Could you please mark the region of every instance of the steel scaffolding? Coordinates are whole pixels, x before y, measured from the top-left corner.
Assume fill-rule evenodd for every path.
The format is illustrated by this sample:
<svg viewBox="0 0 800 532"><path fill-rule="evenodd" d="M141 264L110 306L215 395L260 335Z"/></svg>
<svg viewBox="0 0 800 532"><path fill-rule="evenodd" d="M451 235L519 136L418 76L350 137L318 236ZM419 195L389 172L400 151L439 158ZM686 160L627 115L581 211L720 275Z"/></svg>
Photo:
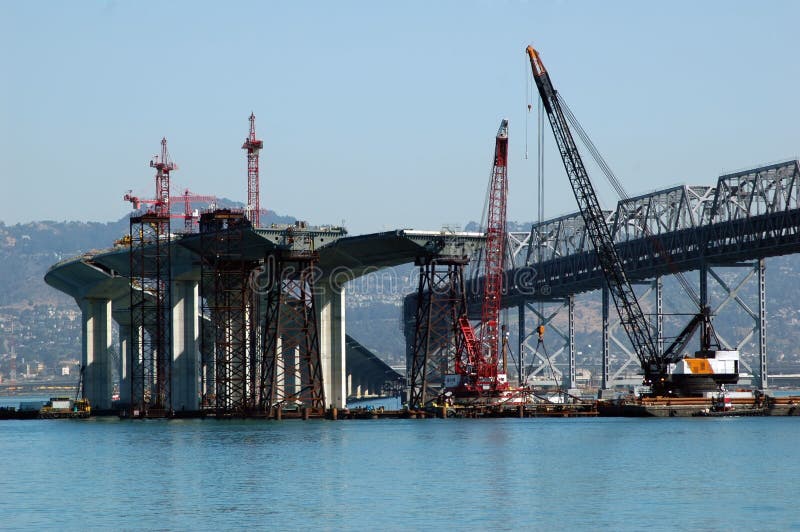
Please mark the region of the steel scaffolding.
<svg viewBox="0 0 800 532"><path fill-rule="evenodd" d="M458 319L466 310L466 299L464 289L464 267L469 260L462 257L418 258L419 275L414 326L414 337L408 357L411 366L409 406L419 408L438 395L443 387L444 375L454 370L452 366L456 356L459 352L461 335L457 333Z"/></svg>
<svg viewBox="0 0 800 532"><path fill-rule="evenodd" d="M304 251L277 250L267 256L259 285L266 293L259 367L259 380L258 407L261 412L272 417L279 417L284 409L298 409L304 412L323 413L325 404L314 284L318 273L317 268L318 254L312 250Z"/></svg>
<svg viewBox="0 0 800 532"><path fill-rule="evenodd" d="M251 227L241 210L221 209L200 215L201 250L201 293L203 314L209 319L203 321L203 343L213 338L214 366L212 370L206 365L203 372L208 403L213 404L217 416L236 415L245 415L252 403L250 380L252 375L250 345L250 312L252 297L249 280L251 271L256 267L258 261L249 260L244 256L243 233ZM205 344L201 350L208 355L213 349ZM213 330L210 335L205 329L209 327Z"/></svg>
<svg viewBox="0 0 800 532"><path fill-rule="evenodd" d="M131 363L131 416L167 415L171 409L170 391L172 359L170 326L171 296L170 216L151 212L130 218L130 254Z"/></svg>

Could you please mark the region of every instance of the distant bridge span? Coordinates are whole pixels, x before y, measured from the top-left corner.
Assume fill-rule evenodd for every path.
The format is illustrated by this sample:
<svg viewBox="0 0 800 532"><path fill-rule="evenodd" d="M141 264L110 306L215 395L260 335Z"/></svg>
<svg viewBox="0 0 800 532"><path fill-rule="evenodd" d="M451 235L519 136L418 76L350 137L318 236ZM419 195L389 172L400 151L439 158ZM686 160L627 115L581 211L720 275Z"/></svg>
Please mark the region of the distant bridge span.
<svg viewBox="0 0 800 532"><path fill-rule="evenodd" d="M759 359L753 368L743 359L744 367L760 376L760 386L767 388L765 286L763 258L800 252L800 165L796 159L720 176L715 187L681 185L619 201L615 210L606 212L608 222L627 273L633 282L657 279L657 313L661 312L661 276L698 269L701 273L700 299L707 304L707 278L711 266L738 265L745 261L756 261L753 267L759 282L757 311L744 305L735 287L724 287L730 300L735 300L754 320L754 328L735 344L738 349L757 336ZM569 313L569 331L556 331L564 340L564 344L550 359L563 353L569 358L563 380L568 386L575 382L574 295L603 288L604 278L580 212L533 224L530 232L509 232L508 251L513 267L506 272L506 290L502 306L519 308L519 352L526 351L539 358L531 374L541 373L551 364L537 352L532 333L525 328L524 310L535 301L564 301ZM613 374L609 366L609 329L613 320L608 311L608 297L605 293L603 309L602 387L620 381L625 370L638 366L638 359L622 342L612 339L629 357ZM472 274L465 285L471 317L477 318L483 282L479 260L472 263ZM406 339L412 339L416 293L405 302ZM663 344L663 324L660 315L653 331ZM539 322L550 323L551 317L538 316Z"/></svg>
<svg viewBox="0 0 800 532"><path fill-rule="evenodd" d="M797 160L793 160L720 176L716 187L682 185L620 201L615 211L606 215L627 273L634 280L650 279L680 271L700 270L704 264L727 264L800 252L800 166ZM510 233L509 240L514 268L507 273L505 306L513 306L532 299L558 298L602 288L603 276L580 214L574 213L533 225L530 233ZM482 278L472 278L467 292L471 294L480 293L471 284L482 285ZM549 286L549 294L530 293L542 284ZM542 261L536 260L541 247ZM535 277L531 277L530 267L535 269Z"/></svg>

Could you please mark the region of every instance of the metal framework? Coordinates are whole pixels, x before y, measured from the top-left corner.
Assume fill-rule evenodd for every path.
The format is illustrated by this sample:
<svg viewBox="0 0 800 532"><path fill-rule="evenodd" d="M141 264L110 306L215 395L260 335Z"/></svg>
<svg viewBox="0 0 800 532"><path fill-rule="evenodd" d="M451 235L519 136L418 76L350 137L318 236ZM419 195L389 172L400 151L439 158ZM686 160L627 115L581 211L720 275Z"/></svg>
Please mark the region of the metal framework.
<svg viewBox="0 0 800 532"><path fill-rule="evenodd" d="M217 416L246 414L251 404L251 377L249 339L251 335L249 314L251 306L250 272L256 267L257 261L248 260L244 257L243 242L243 232L251 226L241 211L226 209L201 214L200 221L201 247L201 293L203 312L209 319L203 321L203 342L213 337L214 366L211 372L207 366L203 374L206 380L202 387L207 390L207 401L213 404ZM202 347L205 353L212 352L208 345ZM210 334L204 330L209 327L214 332ZM213 382L208 378L213 374Z"/></svg>
<svg viewBox="0 0 800 532"><path fill-rule="evenodd" d="M708 278L712 279L724 297L716 310L720 311L733 302L753 319L754 326L733 344L741 347L756 339L758 360L752 368L762 387L767 385L765 286L763 258L800 252L800 165L792 160L721 176L715 187L681 185L620 201L614 211L605 211L606 222L612 227L614 240L630 278L640 282L649 279L659 279L676 271L701 270L701 299L708 303ZM579 212L532 225L530 233L509 232L509 256L513 257L514 268L506 274L511 280L503 306L518 306L533 300L560 298L602 288L602 275ZM749 274L733 285L715 272L718 267L749 265ZM745 281L758 281L758 309L743 300L742 291ZM630 350L626 343L614 337L615 321L609 318L604 333L607 354L612 344ZM663 346L664 320L655 318L654 335ZM663 295L660 287L653 287L656 293L656 317L663 314ZM603 383L609 384L620 371L605 366ZM534 261L537 245L543 249L542 263ZM546 294L541 293L541 286L547 287ZM469 282L480 283L477 276ZM750 368L743 356L743 366ZM603 364L611 364L606 357Z"/></svg>
<svg viewBox="0 0 800 532"><path fill-rule="evenodd" d="M418 259L416 263L419 267L419 282L416 297L416 309L414 317L413 343L410 344L408 359L411 368L409 381L410 387L409 406L413 408L422 407L430 400L438 396L443 386L444 375L454 371L453 364L458 353L463 352L463 339L459 331L459 317L463 316L466 308L466 301L464 289L464 268L468 261L465 257L424 257Z"/></svg>
<svg viewBox="0 0 800 532"><path fill-rule="evenodd" d="M523 370L523 382L534 384L538 381L548 383L553 379L566 388L572 388L576 380L576 359L574 317L575 295L566 298L547 301L541 312L536 304L529 302L521 304L518 309L518 348L525 366ZM527 314L532 314L535 318L532 322L545 326L548 332L544 346L539 346L538 335L535 327L530 330L526 328ZM566 318L567 324L566 330L555 321L565 310L567 314ZM555 336L555 342L549 340ZM546 347L546 352L541 349ZM531 377L534 381L530 382Z"/></svg>
<svg viewBox="0 0 800 532"><path fill-rule="evenodd" d="M255 117L252 112L249 118L250 126L249 134L242 147L247 152L248 180L248 187L247 191L248 197L246 211L247 217L251 222L254 227L260 227L260 211L259 174L259 153L263 146L263 140L256 140L255 125Z"/></svg>
<svg viewBox="0 0 800 532"><path fill-rule="evenodd" d="M169 236L170 232L169 216L152 213L130 218L130 263L131 355L131 415L135 417L165 413L171 408L170 390L171 372L170 311L171 307L170 287L171 283L170 252Z"/></svg>
<svg viewBox="0 0 800 532"><path fill-rule="evenodd" d="M156 170L155 180L156 190L152 208L142 215L130 217L130 245L129 249L130 271L131 346L131 416L167 415L171 410L171 371L172 367L171 312L170 180L170 172L177 169L177 165L170 160L166 139L162 137L160 154L151 159L149 166Z"/></svg>
<svg viewBox="0 0 800 532"><path fill-rule="evenodd" d="M259 362L259 392L257 397L259 411L276 418L284 408L296 408L318 413L324 412L325 402L321 362L320 345L314 287L317 271L318 254L313 251L277 250L267 257L262 282L266 282L266 296L261 355Z"/></svg>
<svg viewBox="0 0 800 532"><path fill-rule="evenodd" d="M800 167L797 161L792 160L721 176L715 187L683 185L620 201L613 212L605 212L618 251L630 279L650 279L680 271L700 270L703 263L719 264L732 263L800 252ZM532 225L531 234L511 233L513 238L535 247L541 243L543 250L543 261L535 264L536 280L548 284L553 297L601 289L603 277L579 212ZM510 284L503 306L516 306L520 300L531 298L531 286L516 282ZM524 243L515 250L510 250L517 270L533 267L533 261L522 261L529 253ZM511 270L507 276L526 278L524 272Z"/></svg>

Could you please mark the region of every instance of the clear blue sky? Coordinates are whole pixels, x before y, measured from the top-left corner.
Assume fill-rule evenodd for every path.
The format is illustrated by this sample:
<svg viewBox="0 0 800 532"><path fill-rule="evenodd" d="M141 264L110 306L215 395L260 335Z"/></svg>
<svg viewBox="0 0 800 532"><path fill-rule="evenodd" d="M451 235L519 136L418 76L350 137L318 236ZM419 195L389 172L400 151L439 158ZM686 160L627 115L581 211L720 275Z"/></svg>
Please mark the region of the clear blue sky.
<svg viewBox="0 0 800 532"><path fill-rule="evenodd" d="M672 1L668 2L512 1L313 2L83 1L38 2L7 0L0 2L0 125L0 220L10 223L43 219L114 220L128 212L122 196L127 189L152 197L154 186L149 161L165 135L179 170L172 175L175 188L245 200L246 166L241 144L247 133L247 117L254 110L265 147L261 159L262 206L316 223L345 223L352 234L404 227L435 229L480 218L496 130L502 117L510 118L509 220L535 219L535 115L530 115L530 160L524 160L526 44L537 46L556 85L631 194L679 183L712 184L721 172L796 156L800 150L800 71L798 67L800 2ZM576 210L548 128L546 215L553 216ZM606 208L614 200L601 176L594 175Z"/></svg>

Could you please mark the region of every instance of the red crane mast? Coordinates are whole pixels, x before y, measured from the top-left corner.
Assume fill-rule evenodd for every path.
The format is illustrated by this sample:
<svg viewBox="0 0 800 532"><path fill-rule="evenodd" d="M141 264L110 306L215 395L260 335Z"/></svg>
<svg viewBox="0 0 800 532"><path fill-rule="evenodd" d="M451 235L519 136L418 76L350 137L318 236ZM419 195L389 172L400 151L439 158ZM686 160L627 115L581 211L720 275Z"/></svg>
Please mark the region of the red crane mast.
<svg viewBox="0 0 800 532"><path fill-rule="evenodd" d="M213 203L217 200L216 196L196 194L185 188L183 194L170 196L170 202L182 201L184 205L184 214L171 213L170 217L184 219L186 233L193 232L193 225L196 218L191 207L193 202L204 202ZM142 205L154 205L158 204L158 200L137 197L132 195L132 191L128 191L124 196L122 200L130 202L134 210L139 210Z"/></svg>
<svg viewBox="0 0 800 532"><path fill-rule="evenodd" d="M156 178L155 211L158 215L165 216L169 216L170 210L170 172L177 169L177 165L170 160L168 151L166 138L162 138L161 145L161 154L154 157L150 162L150 167L157 169Z"/></svg>
<svg viewBox="0 0 800 532"><path fill-rule="evenodd" d="M500 343L499 332L499 318L504 276L504 260L506 237L506 214L508 186L507 173L508 143L508 121L504 119L501 123L496 139L493 170L489 193L485 254L485 281L481 320L482 327L480 340L482 359L478 365L478 376L484 378L497 379Z"/></svg>
<svg viewBox="0 0 800 532"><path fill-rule="evenodd" d="M259 182L259 153L263 146L263 141L256 139L255 126L255 117L252 112L249 118L250 126L249 136L246 139L242 147L247 152L248 176L248 185L246 215L254 227L260 227L260 205Z"/></svg>
<svg viewBox="0 0 800 532"><path fill-rule="evenodd" d="M462 352L457 353L454 368L459 382L451 381L452 385L445 385L457 396L473 396L477 394L491 394L508 390L507 378L498 371L500 348L499 319L504 276L503 264L505 251L506 231L506 212L508 185L507 174L508 148L508 121L503 118L496 137L493 167L489 192L488 213L485 252L485 280L482 306L480 339L477 337L474 330L465 314L459 317L458 322L463 348Z"/></svg>

